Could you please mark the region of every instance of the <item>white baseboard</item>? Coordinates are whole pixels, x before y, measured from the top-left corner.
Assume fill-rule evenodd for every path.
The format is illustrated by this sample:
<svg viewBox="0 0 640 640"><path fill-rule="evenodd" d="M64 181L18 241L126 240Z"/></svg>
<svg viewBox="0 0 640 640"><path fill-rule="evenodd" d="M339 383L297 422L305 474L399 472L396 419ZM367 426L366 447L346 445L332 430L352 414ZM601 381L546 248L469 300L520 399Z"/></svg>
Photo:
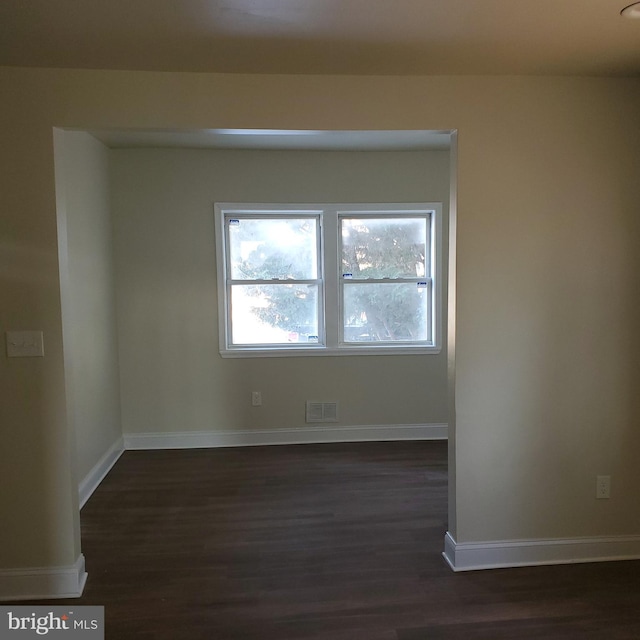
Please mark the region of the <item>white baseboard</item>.
<svg viewBox="0 0 640 640"><path fill-rule="evenodd" d="M124 440L121 436L102 457L79 484L79 503L81 509L86 502L108 473L120 456L124 451Z"/></svg>
<svg viewBox="0 0 640 640"><path fill-rule="evenodd" d="M447 424L411 424L407 425L380 425L336 427L319 426L310 426L297 428L231 431L183 432L153 433L132 433L124 435L124 446L126 450L200 448L317 443L378 441L413 440L436 440L447 439Z"/></svg>
<svg viewBox="0 0 640 640"><path fill-rule="evenodd" d="M81 596L87 579L84 557L81 553L76 562L72 565L67 566L4 570L0 570L0 601L14 601L48 599L73 598Z"/></svg>
<svg viewBox="0 0 640 640"><path fill-rule="evenodd" d="M448 531L445 537L445 549L442 555L455 572L501 568L542 565L581 563L640 559L640 536L589 537L573 539L547 539L504 541L481 543L458 543Z"/></svg>

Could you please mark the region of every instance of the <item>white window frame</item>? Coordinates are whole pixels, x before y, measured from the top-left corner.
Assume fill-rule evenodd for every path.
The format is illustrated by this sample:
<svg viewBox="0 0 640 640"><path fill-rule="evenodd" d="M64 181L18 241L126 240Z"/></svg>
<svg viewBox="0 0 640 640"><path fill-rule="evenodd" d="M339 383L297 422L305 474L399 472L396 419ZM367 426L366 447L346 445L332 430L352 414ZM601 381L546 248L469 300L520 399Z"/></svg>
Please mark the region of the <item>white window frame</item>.
<svg viewBox="0 0 640 640"><path fill-rule="evenodd" d="M220 353L222 357L275 357L310 356L437 354L442 350L442 203L426 203L285 204L265 203L214 203L215 216L219 335ZM232 345L231 338L230 289L232 282L228 275L228 229L225 218L283 217L288 216L317 217L319 221L319 256L318 343L293 343L285 345ZM345 342L343 338L342 277L340 262L341 250L340 219L352 217L410 217L423 214L430 223L431 259L426 279L431 289L431 335L429 341L396 343Z"/></svg>

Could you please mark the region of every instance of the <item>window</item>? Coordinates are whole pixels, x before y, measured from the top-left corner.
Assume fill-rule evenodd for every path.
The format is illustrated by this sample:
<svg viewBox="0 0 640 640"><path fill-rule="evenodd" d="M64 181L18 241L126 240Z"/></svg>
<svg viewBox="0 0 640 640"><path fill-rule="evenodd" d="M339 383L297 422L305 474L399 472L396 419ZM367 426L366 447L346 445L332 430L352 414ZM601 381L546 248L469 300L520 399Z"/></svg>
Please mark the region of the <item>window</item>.
<svg viewBox="0 0 640 640"><path fill-rule="evenodd" d="M220 339L220 351L223 356L380 354L385 353L421 353L438 352L440 348L440 293L438 261L439 257L441 204L328 205L222 204L215 205L216 221Z"/></svg>

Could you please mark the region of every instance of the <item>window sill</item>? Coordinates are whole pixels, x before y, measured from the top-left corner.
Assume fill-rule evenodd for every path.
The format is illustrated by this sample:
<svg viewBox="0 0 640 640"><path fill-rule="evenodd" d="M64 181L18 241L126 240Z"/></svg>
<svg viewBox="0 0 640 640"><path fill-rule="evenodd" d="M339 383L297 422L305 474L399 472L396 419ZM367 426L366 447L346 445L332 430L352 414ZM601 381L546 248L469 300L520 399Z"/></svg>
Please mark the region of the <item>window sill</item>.
<svg viewBox="0 0 640 640"><path fill-rule="evenodd" d="M436 346L413 347L385 346L375 347L309 348L241 348L220 350L221 358L251 358L276 357L356 356L367 355L379 356L392 355L435 355L441 353L442 349Z"/></svg>

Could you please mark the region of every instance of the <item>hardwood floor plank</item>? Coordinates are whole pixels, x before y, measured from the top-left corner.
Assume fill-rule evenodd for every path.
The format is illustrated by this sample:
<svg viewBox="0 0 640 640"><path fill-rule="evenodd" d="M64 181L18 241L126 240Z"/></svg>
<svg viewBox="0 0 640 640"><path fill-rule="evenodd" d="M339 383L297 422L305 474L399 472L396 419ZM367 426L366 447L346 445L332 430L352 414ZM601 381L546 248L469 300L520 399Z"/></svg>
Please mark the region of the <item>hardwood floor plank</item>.
<svg viewBox="0 0 640 640"><path fill-rule="evenodd" d="M640 638L640 562L628 562L524 568L453 574L441 557L447 514L447 446L445 442L391 442L158 451L127 451L81 511L82 536L89 577L83 597L68 603L105 605L107 639L202 640L475 640L579 638L583 640L623 640Z"/></svg>

